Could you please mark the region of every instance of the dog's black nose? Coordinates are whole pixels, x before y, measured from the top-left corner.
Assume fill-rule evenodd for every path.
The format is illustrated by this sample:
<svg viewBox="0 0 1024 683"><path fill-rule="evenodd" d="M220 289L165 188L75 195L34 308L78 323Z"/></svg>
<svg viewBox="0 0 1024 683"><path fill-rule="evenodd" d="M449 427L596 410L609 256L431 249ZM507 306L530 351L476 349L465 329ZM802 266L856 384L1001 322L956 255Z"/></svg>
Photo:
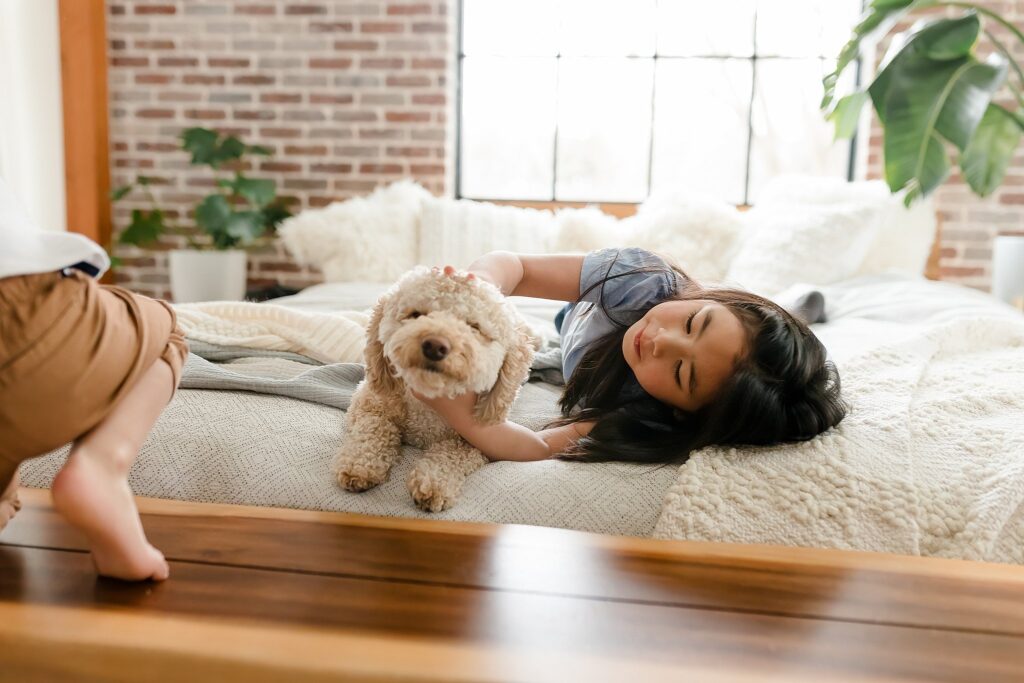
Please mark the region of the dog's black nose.
<svg viewBox="0 0 1024 683"><path fill-rule="evenodd" d="M442 338L436 337L428 337L423 340L421 347L424 356L431 361L439 361L444 359L447 355L450 349L448 342Z"/></svg>

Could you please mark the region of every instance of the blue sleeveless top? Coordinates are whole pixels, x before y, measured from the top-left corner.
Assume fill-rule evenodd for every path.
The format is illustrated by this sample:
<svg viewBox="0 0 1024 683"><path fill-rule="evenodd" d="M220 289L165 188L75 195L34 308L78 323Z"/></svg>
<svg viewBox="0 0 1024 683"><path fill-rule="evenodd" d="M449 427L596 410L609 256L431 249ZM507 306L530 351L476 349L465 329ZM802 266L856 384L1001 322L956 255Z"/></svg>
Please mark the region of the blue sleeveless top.
<svg viewBox="0 0 1024 683"><path fill-rule="evenodd" d="M580 279L581 299L568 307L560 327L563 374L567 382L592 343L615 330L621 330L636 322L653 306L676 292L680 285L680 278L664 259L644 249L628 247L604 249L588 253L584 258ZM621 393L623 403L632 403L645 398L654 401L640 386L634 374L630 370ZM639 268L655 268L649 272L629 273ZM596 284L609 277L603 284Z"/></svg>

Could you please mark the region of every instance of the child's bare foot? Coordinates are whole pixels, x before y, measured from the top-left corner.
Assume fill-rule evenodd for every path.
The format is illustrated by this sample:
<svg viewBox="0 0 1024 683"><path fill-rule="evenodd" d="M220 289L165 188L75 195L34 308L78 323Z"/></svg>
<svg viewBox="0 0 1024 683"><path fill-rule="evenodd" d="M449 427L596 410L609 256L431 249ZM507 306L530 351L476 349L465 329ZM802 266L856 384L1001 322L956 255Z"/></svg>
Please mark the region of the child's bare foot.
<svg viewBox="0 0 1024 683"><path fill-rule="evenodd" d="M55 508L73 525L85 534L89 542L97 572L102 575L127 580L165 580L169 574L169 567L163 555L147 541L126 476L99 454L79 452L72 454L53 482L52 493Z"/></svg>
<svg viewBox="0 0 1024 683"><path fill-rule="evenodd" d="M17 494L18 490L19 480L16 472L6 489L0 495L0 529L1 531L14 516L20 508L21 504Z"/></svg>

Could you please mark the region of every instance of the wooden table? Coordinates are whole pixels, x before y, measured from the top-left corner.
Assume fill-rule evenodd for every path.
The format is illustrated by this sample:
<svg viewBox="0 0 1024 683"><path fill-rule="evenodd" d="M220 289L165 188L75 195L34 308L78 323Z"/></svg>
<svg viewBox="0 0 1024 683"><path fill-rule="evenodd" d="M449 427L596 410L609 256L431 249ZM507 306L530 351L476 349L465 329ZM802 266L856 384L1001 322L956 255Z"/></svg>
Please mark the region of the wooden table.
<svg viewBox="0 0 1024 683"><path fill-rule="evenodd" d="M580 681L1024 681L1024 567L867 553L626 538L536 527L427 521L138 499L149 538L171 561L171 580L161 584L132 584L96 578L81 538L52 510L47 491L22 489L24 508L0 537L0 680L148 681L381 680Z"/></svg>

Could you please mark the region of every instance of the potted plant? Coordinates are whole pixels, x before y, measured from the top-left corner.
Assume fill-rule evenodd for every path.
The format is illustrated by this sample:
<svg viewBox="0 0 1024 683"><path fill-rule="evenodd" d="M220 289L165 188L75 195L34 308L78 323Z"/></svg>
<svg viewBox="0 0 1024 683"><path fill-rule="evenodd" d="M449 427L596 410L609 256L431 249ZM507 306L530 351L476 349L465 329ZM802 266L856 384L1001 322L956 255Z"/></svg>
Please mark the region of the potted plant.
<svg viewBox="0 0 1024 683"><path fill-rule="evenodd" d="M172 250L169 255L171 290L175 302L218 300L240 300L245 297L247 253L241 248L252 244L275 229L280 222L291 215L276 196L276 187L273 180L246 177L241 171L245 155L269 155L270 151L264 147L247 145L235 136L223 135L205 128L189 128L180 133L182 148L191 154L191 164L208 166L215 175L226 165L234 176L215 179L218 190L204 197L194 208L192 216L199 233L170 222L166 212L159 207L151 189L152 179L141 175L134 183L112 190L111 197L114 202L120 201L138 188L145 193L150 203L149 210L133 209L130 223L119 237L119 243L147 247L168 231L185 234L190 249Z"/></svg>
<svg viewBox="0 0 1024 683"><path fill-rule="evenodd" d="M916 198L928 195L946 179L951 169L949 151L954 150L962 175L975 194L986 196L1000 185L1024 129L1023 101L1024 73L1009 50L990 29L997 24L1024 47L1024 33L994 11L972 3L937 0L872 0L839 56L835 71L824 78L823 112L835 122L837 138L853 136L864 104L870 98L883 129L884 176L892 192L903 192L908 207ZM956 10L955 14L916 23L910 30L894 36L876 77L867 87L837 100L835 90L840 74L858 59L863 45L883 37L911 13L937 8ZM979 40L983 35L992 54L983 61L978 55ZM1008 108L999 104L1004 94L1013 104ZM1012 68L1014 79L1006 78Z"/></svg>

